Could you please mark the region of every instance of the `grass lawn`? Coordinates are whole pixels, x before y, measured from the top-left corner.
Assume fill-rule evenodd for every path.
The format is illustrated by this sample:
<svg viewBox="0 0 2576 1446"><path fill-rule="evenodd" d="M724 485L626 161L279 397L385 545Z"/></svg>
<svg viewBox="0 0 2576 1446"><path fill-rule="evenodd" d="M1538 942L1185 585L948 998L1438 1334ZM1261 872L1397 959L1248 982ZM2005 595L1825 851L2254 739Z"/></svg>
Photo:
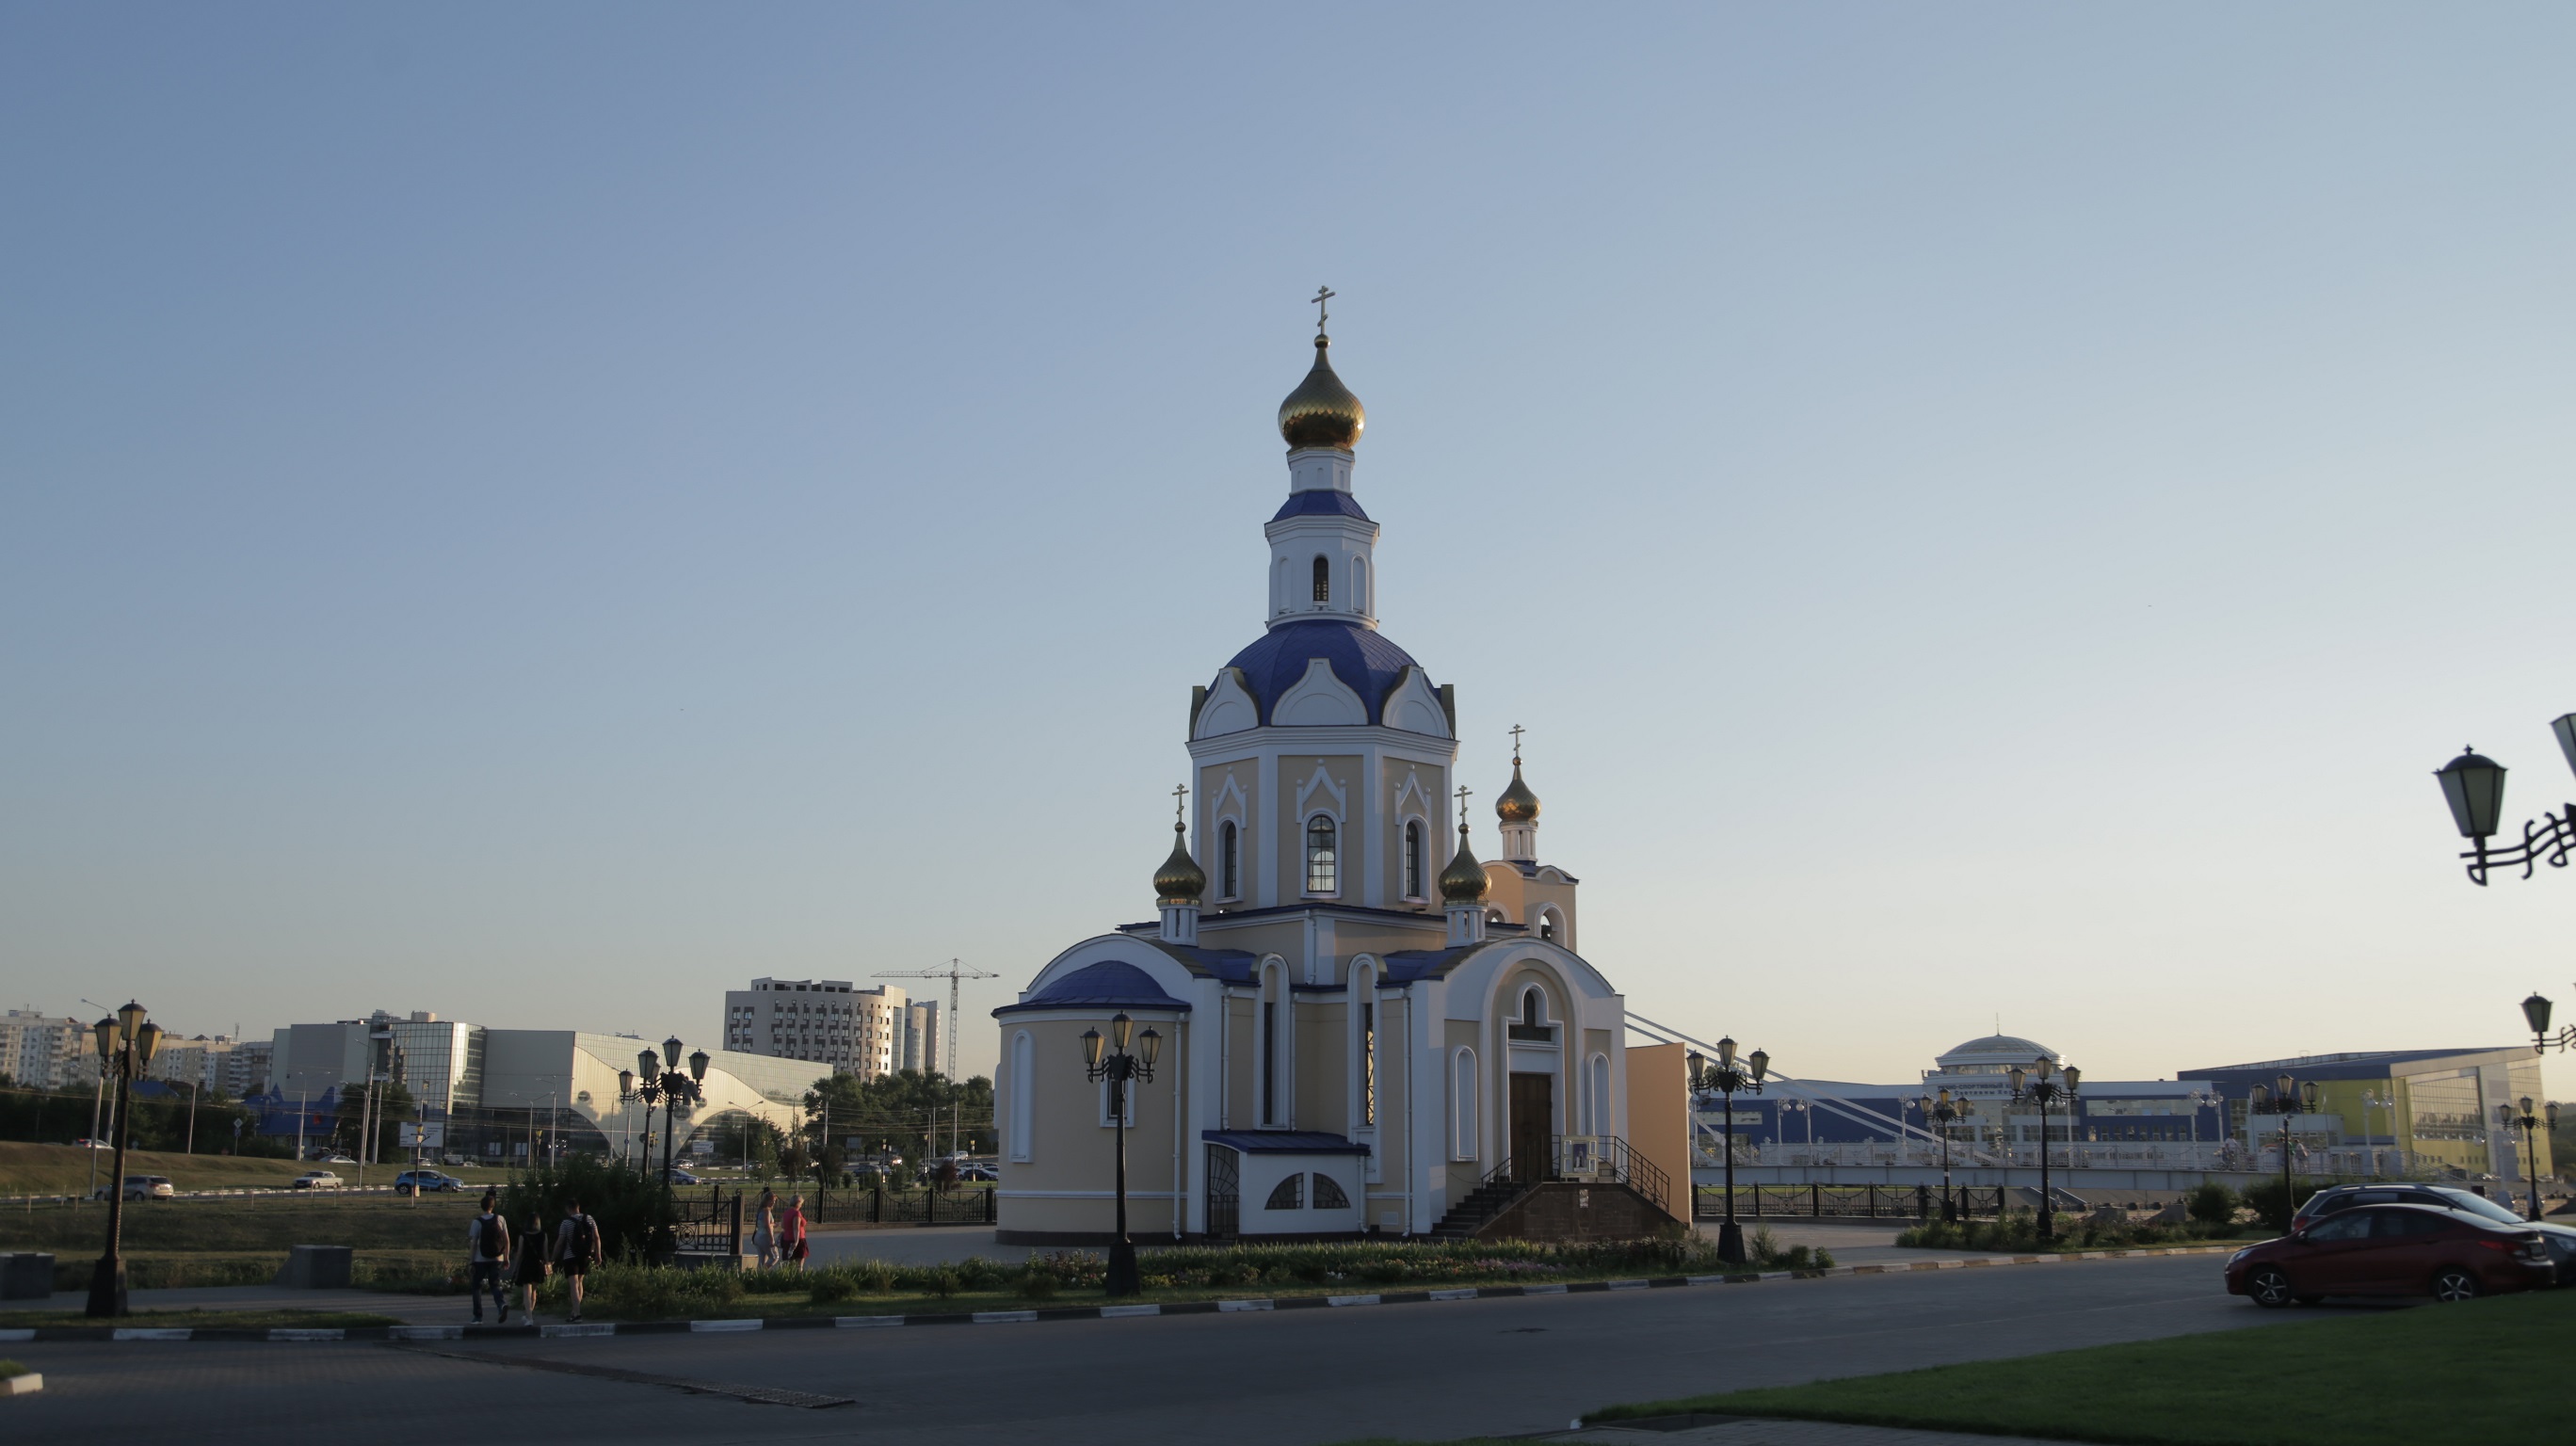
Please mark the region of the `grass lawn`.
<svg viewBox="0 0 2576 1446"><path fill-rule="evenodd" d="M1589 1423L1694 1412L1806 1419L2149 1446L2422 1446L2425 1442L2558 1440L2566 1409L2558 1378L2576 1343L2576 1291L2561 1290L2443 1306L2294 1312L2287 1323L2251 1334L2237 1331L1615 1407L1586 1416Z"/></svg>
<svg viewBox="0 0 2576 1446"><path fill-rule="evenodd" d="M112 1326L141 1328L214 1327L238 1329L371 1327L401 1324L393 1317L369 1313L276 1309L255 1311L218 1311L196 1310L157 1311L137 1310L111 1321L94 1319L79 1311L9 1312L0 1315L0 1323L10 1327Z"/></svg>
<svg viewBox="0 0 2576 1446"><path fill-rule="evenodd" d="M356 1166L329 1166L289 1160L137 1150L127 1152L127 1173L163 1175L179 1190L285 1187L298 1174L314 1168L330 1169L352 1184L357 1180ZM0 1141L0 1195L86 1193L91 1189L91 1150L82 1147ZM490 1168L427 1165L476 1185L505 1182L508 1172ZM408 1161L368 1166L368 1184L389 1184ZM103 1183L108 1176L113 1152L101 1150L97 1154L97 1179Z"/></svg>
<svg viewBox="0 0 2576 1446"><path fill-rule="evenodd" d="M121 1227L124 1248L139 1253L282 1251L295 1244L333 1244L369 1249L447 1250L463 1256L468 1222L476 1212L476 1196L461 1194L423 1197L416 1203L406 1197L298 1193L199 1200L156 1200L131 1203L123 1211ZM107 1208L104 1202L11 1209L0 1206L0 1250L49 1251L61 1256L97 1255L103 1241Z"/></svg>

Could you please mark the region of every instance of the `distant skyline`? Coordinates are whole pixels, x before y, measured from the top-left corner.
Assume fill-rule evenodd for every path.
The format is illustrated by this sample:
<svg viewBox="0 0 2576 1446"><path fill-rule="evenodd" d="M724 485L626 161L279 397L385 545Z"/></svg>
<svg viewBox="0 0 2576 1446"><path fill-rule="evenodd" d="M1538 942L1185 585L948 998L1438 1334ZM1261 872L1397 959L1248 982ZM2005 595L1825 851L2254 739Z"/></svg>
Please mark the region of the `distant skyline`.
<svg viewBox="0 0 2576 1446"><path fill-rule="evenodd" d="M2510 765L2509 821L2576 797L2546 724L2576 704L2554 587L2576 519L2576 110L2565 7L2305 5L2190 11L2047 7L1308 7L1296 19L1204 7L12 7L0 13L0 257L13 281L0 380L0 1002L61 1012L135 996L188 1034L419 1009L481 1023L716 1038L726 990L755 976L856 978L966 960L961 1060L990 1071L993 1008L1072 940L1152 915L1189 693L1262 629L1262 525L1286 488L1271 412L1306 369L1316 285L1332 286L1336 366L1370 411L1354 487L1378 522L1382 626L1456 694L1481 854L1520 723L1546 858L1582 878L1581 942L1641 1017L1766 1048L1791 1075L1894 1082L2000 1020L2108 1080L2310 1051L2511 1045L2532 988L2576 1011L2576 876L2469 885L2431 773L2467 742Z"/></svg>

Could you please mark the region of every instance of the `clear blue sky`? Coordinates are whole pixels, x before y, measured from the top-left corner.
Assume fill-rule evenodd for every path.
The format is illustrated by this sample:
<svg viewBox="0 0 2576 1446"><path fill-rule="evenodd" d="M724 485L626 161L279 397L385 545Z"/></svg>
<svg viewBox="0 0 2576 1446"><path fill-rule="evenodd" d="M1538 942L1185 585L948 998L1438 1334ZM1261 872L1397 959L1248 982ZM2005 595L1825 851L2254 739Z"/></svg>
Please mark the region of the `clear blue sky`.
<svg viewBox="0 0 2576 1446"><path fill-rule="evenodd" d="M1506 782L1506 727L1526 724L1545 855L1583 876L1583 944L1645 1016L1766 1046L1791 1074L1900 1080L1997 1017L2108 1079L2305 1051L2511 1042L2529 988L2569 1000L2576 876L2470 888L2429 773L2468 741L2511 764L2514 818L2576 794L2545 723L2576 705L2565 620L2576 458L2576 14L2565 7L1565 6L70 6L0 8L0 995L51 1010L134 995L190 1033L417 1007L481 1022L712 1035L728 983L968 962L1010 976L969 993L968 1065L990 1066L989 1010L1067 941L1149 913L1189 693L1261 627L1263 522L1285 486L1271 411L1304 370L1314 286L1336 287L1336 360L1372 413L1357 488L1380 522L1384 627L1460 694L1470 778Z"/></svg>

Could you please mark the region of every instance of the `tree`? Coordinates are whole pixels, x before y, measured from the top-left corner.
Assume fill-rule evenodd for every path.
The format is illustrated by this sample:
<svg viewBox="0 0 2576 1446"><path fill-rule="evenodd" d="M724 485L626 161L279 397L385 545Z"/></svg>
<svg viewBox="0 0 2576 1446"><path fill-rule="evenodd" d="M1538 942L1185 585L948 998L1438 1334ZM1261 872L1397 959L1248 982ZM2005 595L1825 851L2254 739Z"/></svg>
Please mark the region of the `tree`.
<svg viewBox="0 0 2576 1446"><path fill-rule="evenodd" d="M576 1200L599 1223L603 1256L608 1259L644 1259L654 1250L654 1242L676 1223L676 1209L654 1173L592 1155L573 1154L558 1164L541 1163L515 1175L501 1193L500 1210L513 1233L526 1230L532 1217L550 1237L567 1213L567 1206Z"/></svg>

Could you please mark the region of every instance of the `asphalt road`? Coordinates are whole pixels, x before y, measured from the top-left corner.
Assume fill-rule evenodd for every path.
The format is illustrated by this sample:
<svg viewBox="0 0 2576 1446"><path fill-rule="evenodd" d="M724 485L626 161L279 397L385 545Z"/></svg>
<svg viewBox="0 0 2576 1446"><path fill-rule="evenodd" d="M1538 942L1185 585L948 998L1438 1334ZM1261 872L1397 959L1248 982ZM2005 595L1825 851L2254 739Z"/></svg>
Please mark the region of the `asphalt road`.
<svg viewBox="0 0 2576 1446"><path fill-rule="evenodd" d="M814 1438L894 1443L984 1441L1074 1446L1213 1439L1235 1446L1312 1446L1377 1434L1424 1440L1557 1429L1597 1406L1744 1385L1777 1384L2281 1321L2220 1289L2218 1256L2191 1256L1369 1308L1014 1325L563 1339L487 1345L27 1344L7 1348L48 1379L43 1394L0 1404L0 1434L14 1443L87 1441L119 1422L199 1443L276 1442L323 1422L357 1426L373 1446L438 1443L771 1442ZM857 1404L818 1409L682 1391L649 1377L854 1398Z"/></svg>

